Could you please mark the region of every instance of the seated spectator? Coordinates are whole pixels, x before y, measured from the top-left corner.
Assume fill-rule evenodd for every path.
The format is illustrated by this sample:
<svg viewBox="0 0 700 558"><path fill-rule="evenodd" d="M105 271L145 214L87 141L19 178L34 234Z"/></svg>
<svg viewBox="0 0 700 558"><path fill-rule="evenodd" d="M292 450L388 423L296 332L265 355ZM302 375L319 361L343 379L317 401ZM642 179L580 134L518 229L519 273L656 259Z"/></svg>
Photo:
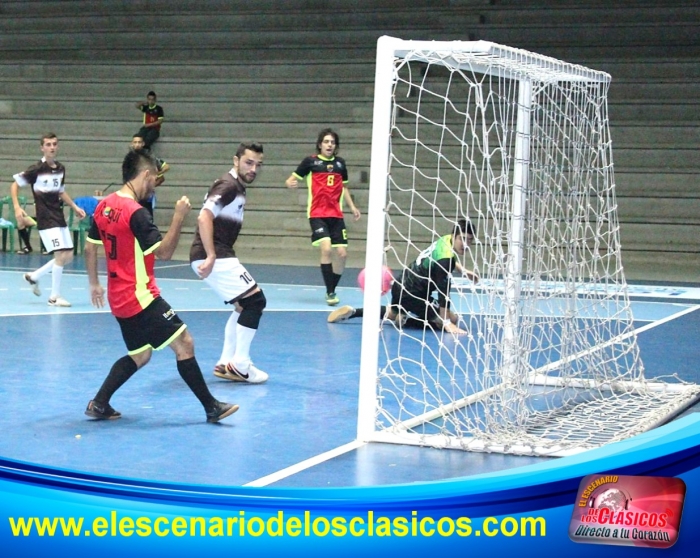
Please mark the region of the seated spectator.
<svg viewBox="0 0 700 558"><path fill-rule="evenodd" d="M157 98L154 91L149 91L147 95L147 101L137 102L135 107L143 112L143 125L136 134L143 138L145 148L150 149L153 144L158 140L160 132L161 125L164 118L164 113L162 107L155 102Z"/></svg>

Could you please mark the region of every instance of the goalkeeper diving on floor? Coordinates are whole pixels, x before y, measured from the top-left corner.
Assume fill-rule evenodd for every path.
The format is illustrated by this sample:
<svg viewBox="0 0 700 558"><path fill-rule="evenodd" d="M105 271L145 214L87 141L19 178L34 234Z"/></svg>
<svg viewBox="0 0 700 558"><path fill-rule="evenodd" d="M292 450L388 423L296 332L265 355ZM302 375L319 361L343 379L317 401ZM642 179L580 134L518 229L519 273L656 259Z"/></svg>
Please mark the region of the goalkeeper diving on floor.
<svg viewBox="0 0 700 558"><path fill-rule="evenodd" d="M449 297L452 275L454 271L462 273L476 283L479 279L475 272L464 269L459 261L458 256L463 256L468 247L474 242L474 230L472 224L461 218L456 224L451 234L442 236L419 254L415 261L403 270L400 279L394 280L391 289L391 305L381 307L381 316L386 320L393 321L398 328L424 328L427 324L453 334L462 334L467 333L458 326L459 316L452 310ZM330 323L339 323L350 319L363 317L365 309L343 306L330 313L327 320Z"/></svg>

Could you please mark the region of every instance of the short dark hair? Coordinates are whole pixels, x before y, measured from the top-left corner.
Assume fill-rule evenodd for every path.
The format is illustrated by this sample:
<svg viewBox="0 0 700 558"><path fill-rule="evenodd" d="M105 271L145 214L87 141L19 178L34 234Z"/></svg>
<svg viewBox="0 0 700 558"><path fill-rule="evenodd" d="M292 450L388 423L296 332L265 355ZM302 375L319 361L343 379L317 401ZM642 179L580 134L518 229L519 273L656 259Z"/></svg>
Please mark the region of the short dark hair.
<svg viewBox="0 0 700 558"><path fill-rule="evenodd" d="M147 151L143 149L139 149L137 150L130 150L124 158L122 165L122 176L124 184L132 180L142 172L147 169L152 170L156 173L158 168L155 158Z"/></svg>
<svg viewBox="0 0 700 558"><path fill-rule="evenodd" d="M154 96L152 97L157 98L157 96L155 92L151 90L147 93L147 97L150 96Z"/></svg>
<svg viewBox="0 0 700 558"><path fill-rule="evenodd" d="M334 152L334 155L338 151L340 147L340 143L339 136L333 129L329 128L325 128L319 132L317 139L316 145L316 149L317 153L321 152L320 146L324 138L328 135L332 135L335 141L336 145Z"/></svg>
<svg viewBox="0 0 700 558"><path fill-rule="evenodd" d="M41 139L40 141L40 145L44 146L43 145L46 139L57 139L57 137L55 133L50 133L52 132L45 134L44 134Z"/></svg>
<svg viewBox="0 0 700 558"><path fill-rule="evenodd" d="M259 143L250 142L248 143L240 143L235 154L236 157L240 158L245 152L247 150L262 154L263 152L263 145Z"/></svg>
<svg viewBox="0 0 700 558"><path fill-rule="evenodd" d="M472 223L463 218L458 220L458 221L455 225L453 232L453 236L459 235L463 235L465 234L470 236L475 237L474 229Z"/></svg>
<svg viewBox="0 0 700 558"><path fill-rule="evenodd" d="M137 137L143 140L145 138L139 133L137 133L132 136L132 140Z"/></svg>

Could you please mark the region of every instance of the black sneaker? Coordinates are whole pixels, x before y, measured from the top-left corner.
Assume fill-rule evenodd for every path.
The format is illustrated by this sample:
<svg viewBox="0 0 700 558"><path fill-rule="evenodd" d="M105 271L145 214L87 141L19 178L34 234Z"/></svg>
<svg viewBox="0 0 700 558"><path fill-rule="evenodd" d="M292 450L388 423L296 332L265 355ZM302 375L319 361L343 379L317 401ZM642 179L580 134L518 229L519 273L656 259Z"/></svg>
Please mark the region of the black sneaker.
<svg viewBox="0 0 700 558"><path fill-rule="evenodd" d="M85 411L86 415L93 418L103 420L112 420L121 418L121 413L112 408L107 402L103 404L91 399Z"/></svg>
<svg viewBox="0 0 700 558"><path fill-rule="evenodd" d="M211 409L206 411L207 421L209 423L215 423L227 417L236 412L239 408L239 406L235 404L231 404L217 401Z"/></svg>

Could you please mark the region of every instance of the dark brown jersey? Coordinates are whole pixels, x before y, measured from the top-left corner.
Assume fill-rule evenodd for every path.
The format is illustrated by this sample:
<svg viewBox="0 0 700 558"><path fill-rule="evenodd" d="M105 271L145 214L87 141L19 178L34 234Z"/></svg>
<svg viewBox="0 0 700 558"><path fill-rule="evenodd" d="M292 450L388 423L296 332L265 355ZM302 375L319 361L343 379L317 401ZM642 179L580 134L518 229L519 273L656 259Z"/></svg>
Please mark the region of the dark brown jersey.
<svg viewBox="0 0 700 558"><path fill-rule="evenodd" d="M205 198L202 211L208 210L214 215L214 242L216 258L235 257L234 245L242 227L246 194L245 186L232 171L215 181ZM206 252L201 240L200 232L198 226L190 252L190 261L202 260L206 258Z"/></svg>
<svg viewBox="0 0 700 558"><path fill-rule="evenodd" d="M59 195L65 191L64 181L65 177L65 168L59 161L54 161L54 167L50 166L43 157L40 161L23 172L13 175L14 179L20 187L31 187L35 203L36 219L39 230L43 230L67 226L63 212L62 201Z"/></svg>

